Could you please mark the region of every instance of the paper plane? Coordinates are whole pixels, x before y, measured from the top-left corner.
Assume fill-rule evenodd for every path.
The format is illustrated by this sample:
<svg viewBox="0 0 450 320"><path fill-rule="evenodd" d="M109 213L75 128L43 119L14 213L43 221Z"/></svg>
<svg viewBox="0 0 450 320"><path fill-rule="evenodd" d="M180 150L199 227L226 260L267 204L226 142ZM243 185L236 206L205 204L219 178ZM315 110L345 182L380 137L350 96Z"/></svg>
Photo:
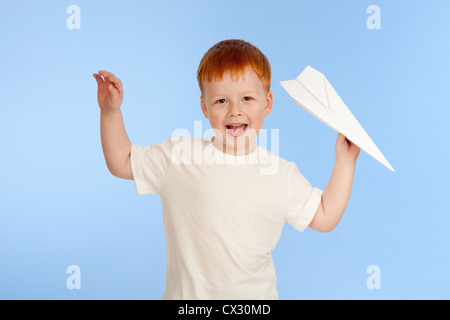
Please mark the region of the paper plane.
<svg viewBox="0 0 450 320"><path fill-rule="evenodd" d="M299 76L295 80L281 81L280 83L293 99L295 103L334 130L341 133L348 139L392 171L395 172L389 163L339 96L323 74L308 65Z"/></svg>

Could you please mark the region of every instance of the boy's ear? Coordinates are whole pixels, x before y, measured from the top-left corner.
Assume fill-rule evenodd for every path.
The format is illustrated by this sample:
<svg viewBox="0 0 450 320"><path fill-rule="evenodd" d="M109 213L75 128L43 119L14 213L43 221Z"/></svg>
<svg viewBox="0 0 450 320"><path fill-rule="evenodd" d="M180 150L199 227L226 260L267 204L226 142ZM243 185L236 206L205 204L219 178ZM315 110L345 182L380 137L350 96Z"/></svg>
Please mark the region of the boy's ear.
<svg viewBox="0 0 450 320"><path fill-rule="evenodd" d="M264 109L264 116L268 116L271 112L273 104L273 95L272 91L269 91L269 92L266 99L266 105Z"/></svg>
<svg viewBox="0 0 450 320"><path fill-rule="evenodd" d="M204 115L207 119L209 119L208 112L205 101L204 100L202 96L200 96L201 104L201 108Z"/></svg>

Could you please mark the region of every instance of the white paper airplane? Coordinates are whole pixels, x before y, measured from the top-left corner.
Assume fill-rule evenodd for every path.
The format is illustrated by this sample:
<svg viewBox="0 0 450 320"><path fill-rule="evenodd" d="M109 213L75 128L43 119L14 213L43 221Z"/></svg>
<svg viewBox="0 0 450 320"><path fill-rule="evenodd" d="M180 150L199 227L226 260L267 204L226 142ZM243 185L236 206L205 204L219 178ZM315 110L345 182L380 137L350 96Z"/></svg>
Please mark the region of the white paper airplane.
<svg viewBox="0 0 450 320"><path fill-rule="evenodd" d="M336 131L341 133L349 140L365 151L392 171L395 172L392 167L347 107L323 74L308 65L299 76L295 80L281 81L281 84L298 105L331 128Z"/></svg>

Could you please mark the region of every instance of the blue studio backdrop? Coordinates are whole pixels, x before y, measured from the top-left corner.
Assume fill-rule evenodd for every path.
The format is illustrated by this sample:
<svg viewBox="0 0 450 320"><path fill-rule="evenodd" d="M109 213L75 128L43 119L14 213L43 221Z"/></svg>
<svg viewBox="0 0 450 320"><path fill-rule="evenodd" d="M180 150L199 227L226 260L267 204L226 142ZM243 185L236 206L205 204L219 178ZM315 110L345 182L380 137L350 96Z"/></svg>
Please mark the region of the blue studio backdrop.
<svg viewBox="0 0 450 320"><path fill-rule="evenodd" d="M450 2L417 0L275 1L258 0L90 1L0 1L0 93L0 299L161 299L164 290L166 261L166 251L160 199L158 195L137 196L133 181L116 178L107 169L100 141L100 110L97 103L97 84L92 75L100 70L109 70L121 79L124 87L123 116L128 135L133 144L150 145L169 138L175 129L184 128L193 134L196 121L201 121L203 133L211 127L201 111L196 71L203 54L220 40L236 38L248 41L262 50L271 62L274 105L262 128L279 130L279 155L296 163L299 169L313 186L324 189L330 177L334 161L335 132L297 106L280 85L280 81L294 79L308 64L324 74L395 169L395 174L362 151L358 160L350 203L340 223L332 232L323 234L309 229L301 233L285 223L279 243L272 253L277 273L277 287L280 299L450 299L450 244L448 197L450 174L450 107L449 103L450 73Z"/></svg>

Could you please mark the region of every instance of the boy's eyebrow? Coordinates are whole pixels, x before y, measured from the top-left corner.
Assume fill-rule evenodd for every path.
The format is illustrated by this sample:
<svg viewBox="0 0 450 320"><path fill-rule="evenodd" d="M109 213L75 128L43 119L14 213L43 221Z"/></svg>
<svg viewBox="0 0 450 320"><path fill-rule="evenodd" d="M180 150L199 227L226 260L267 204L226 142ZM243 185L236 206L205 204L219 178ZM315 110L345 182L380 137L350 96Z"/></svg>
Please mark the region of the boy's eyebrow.
<svg viewBox="0 0 450 320"><path fill-rule="evenodd" d="M248 94L252 95L256 95L258 93L254 91L246 91L241 94L245 95L249 95Z"/></svg>
<svg viewBox="0 0 450 320"><path fill-rule="evenodd" d="M238 94L245 96L248 95L257 95L257 92L253 91L245 91ZM218 97L228 96L226 95L228 94L222 93L218 93L214 94L209 97L210 99L214 99Z"/></svg>

